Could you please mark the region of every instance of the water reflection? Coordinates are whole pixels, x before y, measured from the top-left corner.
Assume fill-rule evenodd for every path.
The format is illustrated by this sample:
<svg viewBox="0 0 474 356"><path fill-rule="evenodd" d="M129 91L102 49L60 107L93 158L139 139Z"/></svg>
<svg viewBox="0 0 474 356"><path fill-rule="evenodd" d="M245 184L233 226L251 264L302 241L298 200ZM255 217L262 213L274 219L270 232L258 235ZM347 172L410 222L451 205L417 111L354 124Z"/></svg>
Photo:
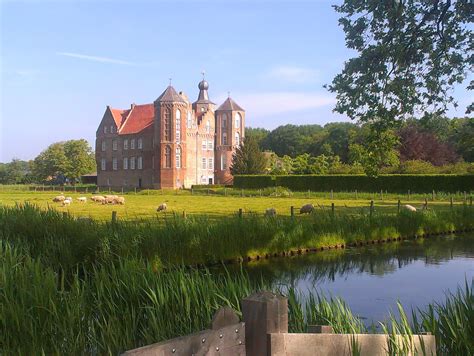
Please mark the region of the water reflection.
<svg viewBox="0 0 474 356"><path fill-rule="evenodd" d="M263 278L283 288L292 286L305 295L316 291L329 295L339 296L346 300L354 312L371 321L383 320L391 310L395 310L398 299L408 310L412 307L423 307L434 301L443 301L447 291L453 291L467 279L469 281L474 278L474 236L451 237L453 236L400 242L354 249L334 250L301 256L267 260L248 264L244 267L252 278Z"/></svg>

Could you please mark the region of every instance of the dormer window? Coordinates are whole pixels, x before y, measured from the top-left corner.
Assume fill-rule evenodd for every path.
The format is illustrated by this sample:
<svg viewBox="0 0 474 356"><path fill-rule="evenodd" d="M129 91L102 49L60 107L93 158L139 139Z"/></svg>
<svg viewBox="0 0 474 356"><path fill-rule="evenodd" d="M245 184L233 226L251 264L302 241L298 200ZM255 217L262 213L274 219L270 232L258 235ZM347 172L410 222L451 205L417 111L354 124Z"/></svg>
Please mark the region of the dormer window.
<svg viewBox="0 0 474 356"><path fill-rule="evenodd" d="M103 133L105 134L109 133L108 132L107 126L104 126L103 129Z"/></svg>
<svg viewBox="0 0 474 356"><path fill-rule="evenodd" d="M114 133L115 131L115 129L113 125L111 125L110 128L110 133Z"/></svg>

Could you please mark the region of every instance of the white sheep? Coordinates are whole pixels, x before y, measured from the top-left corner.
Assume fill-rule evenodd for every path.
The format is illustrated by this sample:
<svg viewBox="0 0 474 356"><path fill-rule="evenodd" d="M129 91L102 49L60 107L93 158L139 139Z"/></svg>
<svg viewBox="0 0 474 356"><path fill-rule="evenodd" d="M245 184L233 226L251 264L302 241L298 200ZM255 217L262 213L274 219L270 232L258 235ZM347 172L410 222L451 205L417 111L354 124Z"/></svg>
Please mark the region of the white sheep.
<svg viewBox="0 0 474 356"><path fill-rule="evenodd" d="M102 200L102 204L114 204L115 202L116 197L114 196L104 196L104 200Z"/></svg>
<svg viewBox="0 0 474 356"><path fill-rule="evenodd" d="M167 204L165 203L163 203L159 205L157 209L157 212L164 211L168 210L167 209Z"/></svg>
<svg viewBox="0 0 474 356"><path fill-rule="evenodd" d="M93 196L91 199L92 201L102 203L105 201L105 197L103 196Z"/></svg>
<svg viewBox="0 0 474 356"><path fill-rule="evenodd" d="M77 200L82 203L86 203L87 202L87 198L85 197L78 197Z"/></svg>
<svg viewBox="0 0 474 356"><path fill-rule="evenodd" d="M411 205L410 205L406 204L408 205L403 205L403 209L407 211L414 212L418 211L417 210L416 208Z"/></svg>
<svg viewBox="0 0 474 356"><path fill-rule="evenodd" d="M119 197L116 195L105 195L104 197L107 199L115 199Z"/></svg>
<svg viewBox="0 0 474 356"><path fill-rule="evenodd" d="M116 199L115 197L113 204L118 204L123 205L125 202L125 198L123 197L117 197Z"/></svg>
<svg viewBox="0 0 474 356"><path fill-rule="evenodd" d="M72 197L71 197L66 197L66 200L70 200L72 203L73 199Z"/></svg>
<svg viewBox="0 0 474 356"><path fill-rule="evenodd" d="M305 205L300 208L300 214L309 214L313 212L314 210L314 205L310 203Z"/></svg>
<svg viewBox="0 0 474 356"><path fill-rule="evenodd" d="M67 199L66 199L62 201L62 206L70 206L70 205L72 201L73 200Z"/></svg>
<svg viewBox="0 0 474 356"><path fill-rule="evenodd" d="M265 211L265 216L270 217L276 216L277 213L275 208L267 208Z"/></svg>
<svg viewBox="0 0 474 356"><path fill-rule="evenodd" d="M65 200L65 197L62 195L58 195L60 196L57 196L53 198L53 202L61 202Z"/></svg>

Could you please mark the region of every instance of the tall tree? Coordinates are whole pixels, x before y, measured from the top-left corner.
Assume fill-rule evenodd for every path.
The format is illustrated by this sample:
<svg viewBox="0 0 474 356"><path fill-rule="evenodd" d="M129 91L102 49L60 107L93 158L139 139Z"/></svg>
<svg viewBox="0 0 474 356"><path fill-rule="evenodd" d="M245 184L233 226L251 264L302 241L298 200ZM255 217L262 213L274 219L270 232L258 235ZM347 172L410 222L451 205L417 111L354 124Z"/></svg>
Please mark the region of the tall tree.
<svg viewBox="0 0 474 356"><path fill-rule="evenodd" d="M269 130L262 128L258 128L246 127L245 129L245 133L246 137L248 137L253 136L261 148L261 142L267 137L270 132Z"/></svg>
<svg viewBox="0 0 474 356"><path fill-rule="evenodd" d="M267 161L264 154L260 150L257 141L254 137L250 136L245 138L240 146L236 150L233 156L232 164L230 170L233 175L240 174L261 174L265 172L266 165Z"/></svg>
<svg viewBox="0 0 474 356"><path fill-rule="evenodd" d="M467 0L391 0L387 1L373 0L344 0L343 5L333 6L341 16L339 22L345 33L347 47L356 51L358 55L346 62L343 71L334 78L328 89L337 95L336 111L359 121L370 123L374 132L373 138L380 142L383 132L394 128L400 121L417 113L425 115L435 114L439 115L444 114L450 104L457 105L450 91L456 83L462 83L466 77L468 69L472 67L474 35L468 24L474 20L473 3ZM375 147L386 148L387 144L376 142ZM472 89L474 85L472 81L468 88ZM383 153L373 155L383 157Z"/></svg>

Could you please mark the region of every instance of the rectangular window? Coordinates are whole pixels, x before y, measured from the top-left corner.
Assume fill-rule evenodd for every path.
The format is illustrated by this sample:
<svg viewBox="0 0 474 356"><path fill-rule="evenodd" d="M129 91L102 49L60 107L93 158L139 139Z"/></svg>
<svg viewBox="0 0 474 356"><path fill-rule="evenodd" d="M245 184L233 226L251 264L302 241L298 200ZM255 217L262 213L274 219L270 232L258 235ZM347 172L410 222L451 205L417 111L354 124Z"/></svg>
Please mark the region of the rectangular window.
<svg viewBox="0 0 474 356"><path fill-rule="evenodd" d="M106 169L106 160L107 159L103 158L101 160L101 170L105 171Z"/></svg>
<svg viewBox="0 0 474 356"><path fill-rule="evenodd" d="M137 160L137 169L143 169L143 159L140 155Z"/></svg>
<svg viewBox="0 0 474 356"><path fill-rule="evenodd" d="M113 170L117 170L117 158L113 158L112 161L112 166Z"/></svg>
<svg viewBox="0 0 474 356"><path fill-rule="evenodd" d="M206 184L207 182L207 177L206 176L202 176L201 179L201 183Z"/></svg>
<svg viewBox="0 0 474 356"><path fill-rule="evenodd" d="M143 139L141 138L140 137L137 141L137 147L138 149L142 149L143 147Z"/></svg>
<svg viewBox="0 0 474 356"><path fill-rule="evenodd" d="M102 141L101 146L102 151L105 151L106 149L106 141L104 141L106 140Z"/></svg>
<svg viewBox="0 0 474 356"><path fill-rule="evenodd" d="M213 170L214 168L213 158L209 158L208 161L208 168L209 170Z"/></svg>
<svg viewBox="0 0 474 356"><path fill-rule="evenodd" d="M135 149L135 139L131 139L130 142L130 147L131 149Z"/></svg>
<svg viewBox="0 0 474 356"><path fill-rule="evenodd" d="M112 124L110 127L110 133L114 133L115 131L114 132L114 127Z"/></svg>
<svg viewBox="0 0 474 356"><path fill-rule="evenodd" d="M202 143L202 150L206 150L207 148L207 144L206 140L203 140Z"/></svg>
<svg viewBox="0 0 474 356"><path fill-rule="evenodd" d="M107 131L107 126L104 126L103 129L104 134L108 134L107 133L108 129Z"/></svg>
<svg viewBox="0 0 474 356"><path fill-rule="evenodd" d="M112 148L115 152L117 149L117 140L114 139L112 142Z"/></svg>
<svg viewBox="0 0 474 356"><path fill-rule="evenodd" d="M223 133L222 142L223 145L227 145L227 133Z"/></svg>
<svg viewBox="0 0 474 356"><path fill-rule="evenodd" d="M130 169L133 170L135 169L135 157L130 157Z"/></svg>
<svg viewBox="0 0 474 356"><path fill-rule="evenodd" d="M208 141L207 144L207 149L209 150L213 150L213 141Z"/></svg>
<svg viewBox="0 0 474 356"><path fill-rule="evenodd" d="M128 139L124 139L123 144L123 146L124 150L128 150Z"/></svg>
<svg viewBox="0 0 474 356"><path fill-rule="evenodd" d="M222 153L221 160L221 170L226 170L227 168L227 157L225 153L223 155Z"/></svg>
<svg viewBox="0 0 474 356"><path fill-rule="evenodd" d="M125 157L123 160L123 168L124 170L128 170L128 157Z"/></svg>
<svg viewBox="0 0 474 356"><path fill-rule="evenodd" d="M207 167L207 165L206 158L202 158L202 169L206 169Z"/></svg>

